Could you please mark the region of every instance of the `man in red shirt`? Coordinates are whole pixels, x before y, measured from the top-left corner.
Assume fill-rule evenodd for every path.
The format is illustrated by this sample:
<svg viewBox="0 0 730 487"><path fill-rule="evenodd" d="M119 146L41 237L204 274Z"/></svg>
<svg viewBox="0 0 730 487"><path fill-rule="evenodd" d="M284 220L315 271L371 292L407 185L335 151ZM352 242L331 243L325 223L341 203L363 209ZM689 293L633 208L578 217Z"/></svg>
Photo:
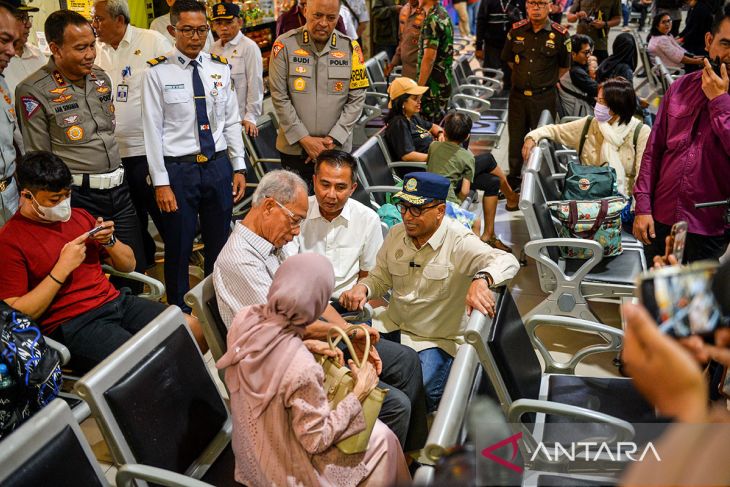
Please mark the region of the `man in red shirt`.
<svg viewBox="0 0 730 487"><path fill-rule="evenodd" d="M0 278L0 299L39 322L43 333L65 344L71 352L74 366L81 370L90 369L110 354L164 310L166 305L129 295L126 289L118 290L107 279L101 267L101 258L121 272L134 271L135 259L132 249L114 236L114 221L95 218L85 210L70 207L72 176L64 161L48 151L29 152L17 166L16 174L21 200L19 209L0 231L0 253L3 257L3 272ZM205 344L197 320L186 315L189 325L199 343Z"/></svg>

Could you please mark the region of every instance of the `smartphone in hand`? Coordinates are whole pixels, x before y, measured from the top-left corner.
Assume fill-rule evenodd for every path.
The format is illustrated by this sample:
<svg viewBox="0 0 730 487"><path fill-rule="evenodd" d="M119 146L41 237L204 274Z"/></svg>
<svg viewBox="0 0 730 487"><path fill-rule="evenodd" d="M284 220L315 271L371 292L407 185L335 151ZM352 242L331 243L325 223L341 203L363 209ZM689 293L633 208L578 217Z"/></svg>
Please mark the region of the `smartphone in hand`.
<svg viewBox="0 0 730 487"><path fill-rule="evenodd" d="M719 56L716 56L714 60L710 59L709 60L711 66L712 66L713 70L717 75L718 77L722 78L721 69L722 62Z"/></svg>
<svg viewBox="0 0 730 487"><path fill-rule="evenodd" d="M687 234L688 225L686 221L680 221L675 223L672 227L670 235L672 242L672 249L671 253L676 258L678 263L681 264L683 258Z"/></svg>
<svg viewBox="0 0 730 487"><path fill-rule="evenodd" d="M90 238L97 233L106 228L103 224L94 228L88 232L87 238Z"/></svg>

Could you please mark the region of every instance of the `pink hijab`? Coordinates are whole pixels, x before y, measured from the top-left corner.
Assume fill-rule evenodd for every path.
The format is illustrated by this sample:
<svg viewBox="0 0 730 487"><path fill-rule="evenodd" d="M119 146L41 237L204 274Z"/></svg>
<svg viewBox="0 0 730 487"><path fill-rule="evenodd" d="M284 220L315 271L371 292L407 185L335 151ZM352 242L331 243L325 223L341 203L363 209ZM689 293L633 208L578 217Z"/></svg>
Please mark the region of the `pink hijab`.
<svg viewBox="0 0 730 487"><path fill-rule="evenodd" d="M234 319L227 335L227 351L215 365L220 369L226 368L225 381L231 394L241 390L251 404L255 418L259 417L278 392L282 378L290 365L290 359L302 345L303 327L310 324L320 317L327 305L334 287L334 277L332 265L326 257L308 252L290 257L276 271L267 297L268 303L243 308Z"/></svg>

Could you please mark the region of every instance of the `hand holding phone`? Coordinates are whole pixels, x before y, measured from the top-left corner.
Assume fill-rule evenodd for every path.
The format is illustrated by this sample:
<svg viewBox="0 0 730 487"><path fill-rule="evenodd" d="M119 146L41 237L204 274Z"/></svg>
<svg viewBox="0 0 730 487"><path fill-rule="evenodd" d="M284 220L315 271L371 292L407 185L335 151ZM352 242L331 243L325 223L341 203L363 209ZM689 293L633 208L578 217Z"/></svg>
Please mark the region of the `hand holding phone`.
<svg viewBox="0 0 730 487"><path fill-rule="evenodd" d="M107 228L102 224L98 226L89 231L87 235L87 238L90 238L105 228Z"/></svg>
<svg viewBox="0 0 730 487"><path fill-rule="evenodd" d="M672 227L670 236L672 240L672 249L671 254L677 259L677 263L681 264L683 259L684 252L687 234L688 225L686 221L680 221L675 223Z"/></svg>

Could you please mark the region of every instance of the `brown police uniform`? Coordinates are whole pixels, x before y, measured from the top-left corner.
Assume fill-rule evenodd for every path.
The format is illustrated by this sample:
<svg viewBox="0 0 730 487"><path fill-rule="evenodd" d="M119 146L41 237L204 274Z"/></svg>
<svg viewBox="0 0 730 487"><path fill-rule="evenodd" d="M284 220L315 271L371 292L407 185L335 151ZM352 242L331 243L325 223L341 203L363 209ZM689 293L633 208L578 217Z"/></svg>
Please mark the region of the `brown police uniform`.
<svg viewBox="0 0 730 487"><path fill-rule="evenodd" d="M556 85L559 79L559 68L569 68L571 47L568 29L548 19L542 29L535 32L530 21L526 19L512 25L502 52L502 60L512 64L512 87L509 99L509 110L508 114L510 183L514 185L519 182L523 162L521 152L524 136L532 129L536 128L541 112L547 108L555 117L556 113L557 95Z"/></svg>

